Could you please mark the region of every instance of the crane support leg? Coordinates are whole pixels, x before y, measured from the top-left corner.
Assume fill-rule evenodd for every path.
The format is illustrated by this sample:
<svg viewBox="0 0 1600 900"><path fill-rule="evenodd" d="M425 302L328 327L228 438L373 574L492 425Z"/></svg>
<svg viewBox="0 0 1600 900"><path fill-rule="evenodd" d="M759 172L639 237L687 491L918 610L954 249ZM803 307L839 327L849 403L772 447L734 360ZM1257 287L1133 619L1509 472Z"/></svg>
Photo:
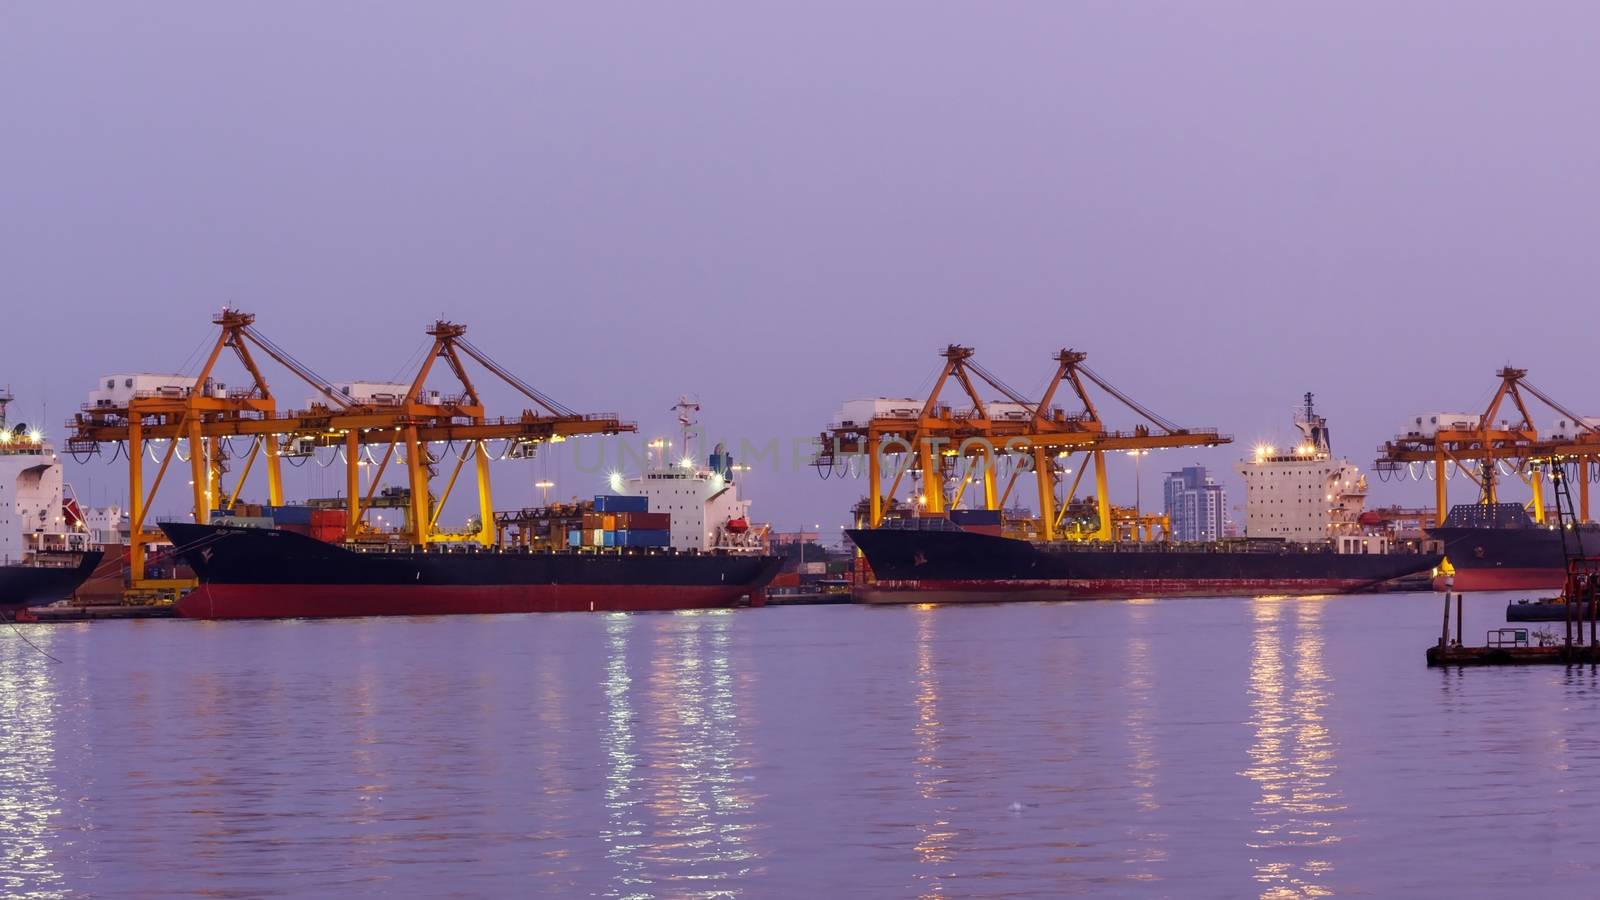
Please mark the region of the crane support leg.
<svg viewBox="0 0 1600 900"><path fill-rule="evenodd" d="M424 447L419 440L416 425L407 425L405 429L406 459L411 493L410 504L410 514L413 544L422 548L428 544L431 527L431 516L429 506L429 490L427 472L423 460Z"/></svg>
<svg viewBox="0 0 1600 900"><path fill-rule="evenodd" d="M498 543L493 509L490 479L489 460L485 443L479 440L475 446L480 518L479 543L487 547Z"/></svg>
<svg viewBox="0 0 1600 900"><path fill-rule="evenodd" d="M283 504L282 474L280 459L280 448L276 435L265 435L264 437L268 468L268 500L270 505L279 506Z"/></svg>
<svg viewBox="0 0 1600 900"><path fill-rule="evenodd" d="M359 529L362 512L359 465L360 467L360 446L357 432L353 429L345 433L347 515L346 532L350 539L354 539Z"/></svg>
<svg viewBox="0 0 1600 900"><path fill-rule="evenodd" d="M1530 484L1532 492L1533 516L1536 523L1545 524L1546 514L1543 493L1543 475L1537 468L1530 473ZM1562 464L1558 461L1557 465Z"/></svg>
<svg viewBox="0 0 1600 900"><path fill-rule="evenodd" d="M1032 450L1038 494L1041 533L1044 540L1053 540L1055 536L1055 491L1053 462L1045 448L1036 447Z"/></svg>
<svg viewBox="0 0 1600 900"><path fill-rule="evenodd" d="M211 473L206 461L206 446L201 434L201 424L198 416L192 414L188 417L187 440L190 452L191 479L194 501L194 521L198 524L209 524L210 504L208 500Z"/></svg>
<svg viewBox="0 0 1600 900"><path fill-rule="evenodd" d="M996 487L995 469L997 460L992 446L985 446L982 456L983 470L984 508L988 510L994 510L999 508Z"/></svg>
<svg viewBox="0 0 1600 900"><path fill-rule="evenodd" d="M1113 538L1113 524L1104 454L1103 450L1096 450L1093 454L1095 473L1097 505L1099 518L1099 527L1096 534L1096 540L1109 541Z"/></svg>
<svg viewBox="0 0 1600 900"><path fill-rule="evenodd" d="M1435 483L1436 505L1436 524L1442 527L1445 523L1448 508L1446 480L1445 474L1446 464L1444 453L1442 451L1435 454Z"/></svg>
<svg viewBox="0 0 1600 900"><path fill-rule="evenodd" d="M924 510L929 513L943 513L945 504L944 489L942 473L942 458L933 452L931 441L924 439L918 443L918 452L923 478L922 494Z"/></svg>
<svg viewBox="0 0 1600 900"><path fill-rule="evenodd" d="M870 507L868 527L876 528L880 525L883 517L881 485L881 451L875 440L869 440L868 461Z"/></svg>
<svg viewBox="0 0 1600 900"><path fill-rule="evenodd" d="M128 443L129 453L129 515L132 526L130 531L129 550L130 580L135 584L143 580L145 575L143 547L145 543L142 530L145 515L144 507L142 464L145 452L140 416L130 416Z"/></svg>

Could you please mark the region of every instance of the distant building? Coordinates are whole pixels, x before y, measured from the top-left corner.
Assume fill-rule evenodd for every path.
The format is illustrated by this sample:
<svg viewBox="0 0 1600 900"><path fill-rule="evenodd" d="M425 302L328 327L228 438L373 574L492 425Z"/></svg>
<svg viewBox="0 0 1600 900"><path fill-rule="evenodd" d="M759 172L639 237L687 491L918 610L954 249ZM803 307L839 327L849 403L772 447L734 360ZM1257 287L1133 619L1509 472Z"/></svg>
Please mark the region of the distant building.
<svg viewBox="0 0 1600 900"><path fill-rule="evenodd" d="M1227 509L1225 488L1213 480L1203 466L1190 466L1168 474L1164 484L1165 510L1175 541L1215 541L1224 536Z"/></svg>

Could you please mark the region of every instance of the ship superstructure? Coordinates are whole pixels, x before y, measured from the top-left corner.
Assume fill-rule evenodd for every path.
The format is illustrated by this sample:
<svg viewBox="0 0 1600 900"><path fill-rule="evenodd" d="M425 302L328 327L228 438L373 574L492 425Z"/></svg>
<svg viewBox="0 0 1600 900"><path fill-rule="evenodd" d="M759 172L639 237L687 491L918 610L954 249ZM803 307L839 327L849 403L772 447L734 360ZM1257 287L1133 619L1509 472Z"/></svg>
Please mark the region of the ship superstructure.
<svg viewBox="0 0 1600 900"><path fill-rule="evenodd" d="M14 398L8 391L0 391L0 607L10 608L47 603L65 598L87 579L102 555L89 548L87 535L69 525L64 508L64 481L60 460L40 430L25 423L12 424L7 421L7 408Z"/></svg>
<svg viewBox="0 0 1600 900"><path fill-rule="evenodd" d="M740 495L735 458L719 443L709 456L709 465L702 467L687 457L669 465L663 461L630 478L618 478L615 485L620 493L648 498L648 512L671 515L670 547L677 550L694 551L722 550L757 553L764 552L763 530L751 527L749 513L751 502Z"/></svg>
<svg viewBox="0 0 1600 900"><path fill-rule="evenodd" d="M1282 449L1266 444L1256 446L1252 457L1236 465L1246 487L1246 537L1303 542L1339 541L1343 538L1361 538L1360 520L1368 491L1364 474L1347 459L1334 457L1326 419L1316 413L1312 394L1308 393L1294 422L1300 438L1294 446Z"/></svg>

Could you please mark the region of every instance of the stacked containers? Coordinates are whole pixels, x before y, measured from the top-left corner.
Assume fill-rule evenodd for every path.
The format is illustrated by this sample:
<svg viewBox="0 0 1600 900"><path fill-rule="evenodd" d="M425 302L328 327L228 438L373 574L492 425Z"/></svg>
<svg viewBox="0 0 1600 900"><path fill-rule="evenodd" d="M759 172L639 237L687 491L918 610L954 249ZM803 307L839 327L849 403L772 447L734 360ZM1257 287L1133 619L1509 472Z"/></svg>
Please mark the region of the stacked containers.
<svg viewBox="0 0 1600 900"><path fill-rule="evenodd" d="M594 511L585 513L582 520L582 530L568 533L569 546L600 547L670 547L670 514L648 512L648 497L624 495L596 495L594 503Z"/></svg>
<svg viewBox="0 0 1600 900"><path fill-rule="evenodd" d="M319 508L311 510L310 523L311 536L315 539L330 543L338 543L345 540L347 529L345 510L336 508Z"/></svg>

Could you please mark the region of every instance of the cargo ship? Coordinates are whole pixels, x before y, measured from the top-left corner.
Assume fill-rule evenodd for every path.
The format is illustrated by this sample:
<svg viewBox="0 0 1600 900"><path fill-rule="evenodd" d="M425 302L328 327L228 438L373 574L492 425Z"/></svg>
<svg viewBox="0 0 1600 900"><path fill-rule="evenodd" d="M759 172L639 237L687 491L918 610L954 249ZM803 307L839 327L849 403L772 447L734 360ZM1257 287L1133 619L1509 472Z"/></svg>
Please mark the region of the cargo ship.
<svg viewBox="0 0 1600 900"><path fill-rule="evenodd" d="M630 481L614 480L619 493L596 496L592 511L581 514L598 528L561 530L564 545L484 547L472 544L437 545L421 548L383 543L329 542L295 530L192 523L160 523L175 550L194 571L200 584L178 601L178 613L185 618L224 619L424 615L547 612L676 610L761 605L763 589L777 572L782 559L766 553L761 533L748 525L748 502L738 497L731 455L718 451L708 469L679 464L659 466Z"/></svg>
<svg viewBox="0 0 1600 900"><path fill-rule="evenodd" d="M1475 504L1453 506L1442 526L1427 530L1430 537L1443 543L1445 556L1453 570L1453 588L1460 591L1524 590L1551 590L1563 587L1567 573L1561 533L1552 526L1537 525L1524 507L1515 503ZM1575 536L1587 554L1600 554L1600 524L1586 523L1568 531L1569 542Z"/></svg>
<svg viewBox="0 0 1600 900"><path fill-rule="evenodd" d="M102 559L102 552L89 546L87 536L69 526L64 507L64 482L60 460L41 432L24 423L13 426L7 423L6 408L13 399L9 392L0 391L0 590L0 610L18 610L67 599L89 579Z"/></svg>
<svg viewBox="0 0 1600 900"><path fill-rule="evenodd" d="M1339 553L1329 544L1295 544L1281 541L1240 539L1194 544L1159 544L1032 541L970 531L942 518L887 520L884 527L846 531L867 559L875 580L856 589L856 599L867 603L988 602L1007 600L1057 600L1281 594L1290 595L1348 593L1375 589L1393 579L1428 570L1440 563L1441 555L1424 553Z"/></svg>
<svg viewBox="0 0 1600 900"><path fill-rule="evenodd" d="M1430 571L1442 561L1442 554L1394 544L1387 536L1364 533L1359 523L1366 487L1359 469L1331 455L1326 421L1315 413L1308 394L1303 415L1297 418L1301 442L1283 453L1263 444L1239 467L1247 488L1248 526L1245 537L1187 541L1045 541L1007 536L998 512L983 510L955 510L947 517L917 517L886 520L882 527L846 531L866 559L875 580L856 588L856 599L871 603L974 602L1282 594L1289 595L1348 593L1378 589L1394 579ZM1220 499L1208 505L1218 519L1200 533L1217 532L1223 506ZM1205 489L1219 489L1198 470Z"/></svg>

